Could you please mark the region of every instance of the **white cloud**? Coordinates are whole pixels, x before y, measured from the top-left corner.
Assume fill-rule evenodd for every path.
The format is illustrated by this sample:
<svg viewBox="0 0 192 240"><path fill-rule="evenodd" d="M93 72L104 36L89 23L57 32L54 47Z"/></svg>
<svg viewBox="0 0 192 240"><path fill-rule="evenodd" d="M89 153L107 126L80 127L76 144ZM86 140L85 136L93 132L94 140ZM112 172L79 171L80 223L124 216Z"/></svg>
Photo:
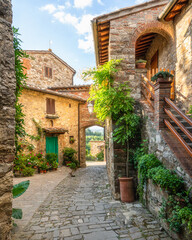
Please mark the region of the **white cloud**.
<svg viewBox="0 0 192 240"><path fill-rule="evenodd" d="M82 9L89 6L92 6L92 0L74 0L74 7L77 8L82 8Z"/></svg>
<svg viewBox="0 0 192 240"><path fill-rule="evenodd" d="M146 2L148 0L135 0L137 1L134 3L139 4Z"/></svg>
<svg viewBox="0 0 192 240"><path fill-rule="evenodd" d="M78 23L78 18L75 18L77 17L70 15L72 14L67 13L67 14L63 11L59 11L53 14L53 15L55 19L64 24L73 24L71 25L76 26Z"/></svg>
<svg viewBox="0 0 192 240"><path fill-rule="evenodd" d="M84 35L84 39L79 39L78 42L78 48L83 50L87 53L93 52L94 50L93 41L93 37L91 33L88 33L85 37Z"/></svg>
<svg viewBox="0 0 192 240"><path fill-rule="evenodd" d="M65 8L65 6L63 5L58 5L58 10L64 10Z"/></svg>
<svg viewBox="0 0 192 240"><path fill-rule="evenodd" d="M105 4L101 1L103 0L97 0L100 5L104 5Z"/></svg>
<svg viewBox="0 0 192 240"><path fill-rule="evenodd" d="M77 25L76 28L79 34L85 34L91 32L91 21L94 17L94 16L90 14L85 14L87 15L83 15L81 19Z"/></svg>
<svg viewBox="0 0 192 240"><path fill-rule="evenodd" d="M65 4L65 5L67 8L71 7L71 4L68 0Z"/></svg>
<svg viewBox="0 0 192 240"><path fill-rule="evenodd" d="M49 4L44 6L40 8L40 10L45 11L46 11L53 16L53 18L52 22L58 21L63 24L69 24L73 26L77 31L77 32L80 36L80 38L78 41L78 47L86 52L93 52L93 40L91 26L91 21L94 17L94 15L88 14L82 15L81 17L77 18L77 17L66 12L66 2L65 5L60 5L56 6L52 4ZM89 3L87 2L92 3L92 0L84 0L84 2L80 0L78 2Z"/></svg>
<svg viewBox="0 0 192 240"><path fill-rule="evenodd" d="M56 11L56 7L52 4L48 4L40 8L41 11L46 11L50 14L54 13Z"/></svg>

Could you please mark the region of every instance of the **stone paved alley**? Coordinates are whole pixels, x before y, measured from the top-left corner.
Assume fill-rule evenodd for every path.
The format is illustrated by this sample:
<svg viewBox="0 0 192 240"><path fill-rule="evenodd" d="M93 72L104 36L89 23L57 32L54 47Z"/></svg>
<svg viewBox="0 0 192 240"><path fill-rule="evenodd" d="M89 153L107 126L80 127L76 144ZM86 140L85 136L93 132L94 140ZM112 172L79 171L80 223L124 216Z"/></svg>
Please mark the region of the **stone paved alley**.
<svg viewBox="0 0 192 240"><path fill-rule="evenodd" d="M84 169L80 169L75 173L76 177L71 177L69 176L61 181L53 190L35 213L22 232L17 232L13 235L13 239L24 240L52 239L77 240L119 240L141 240L145 239L149 240L170 239L166 233L160 230L160 226L150 213L137 202L133 204L126 204L119 201L114 201L111 196L107 178L106 167L103 165L93 165L93 164Z"/></svg>

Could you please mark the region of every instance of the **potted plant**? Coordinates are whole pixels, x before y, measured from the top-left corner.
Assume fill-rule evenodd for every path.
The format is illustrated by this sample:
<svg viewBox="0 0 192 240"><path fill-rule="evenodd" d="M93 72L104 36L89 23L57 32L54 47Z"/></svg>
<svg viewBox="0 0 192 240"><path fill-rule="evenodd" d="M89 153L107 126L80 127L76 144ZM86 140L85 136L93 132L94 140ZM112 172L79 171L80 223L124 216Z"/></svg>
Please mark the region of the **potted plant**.
<svg viewBox="0 0 192 240"><path fill-rule="evenodd" d="M147 60L140 59L136 61L136 68L139 69L145 69L147 61Z"/></svg>
<svg viewBox="0 0 192 240"><path fill-rule="evenodd" d="M167 81L170 79L168 78L173 78L174 76L170 73L167 71L160 71L154 75L151 79L151 81L155 82L156 81Z"/></svg>
<svg viewBox="0 0 192 240"><path fill-rule="evenodd" d="M58 167L58 163L56 162L55 161L52 165L53 170L55 170L56 171Z"/></svg>
<svg viewBox="0 0 192 240"><path fill-rule="evenodd" d="M69 138L71 139L69 140L70 144L72 144L76 141L75 140L73 136Z"/></svg>

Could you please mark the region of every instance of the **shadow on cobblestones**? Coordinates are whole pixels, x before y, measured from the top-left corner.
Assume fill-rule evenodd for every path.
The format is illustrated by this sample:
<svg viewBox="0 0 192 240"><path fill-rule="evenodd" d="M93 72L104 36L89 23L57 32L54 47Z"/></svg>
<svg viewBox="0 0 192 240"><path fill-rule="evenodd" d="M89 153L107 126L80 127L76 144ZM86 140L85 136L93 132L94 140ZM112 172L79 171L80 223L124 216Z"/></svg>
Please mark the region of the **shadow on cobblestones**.
<svg viewBox="0 0 192 240"><path fill-rule="evenodd" d="M145 239L150 240L158 240L162 239L166 240L170 239L164 231L160 231L160 226L158 223L148 211L142 207L140 203L128 204L122 203L118 201L114 201L111 196L107 179L106 166L90 166L85 169L79 169L76 173L76 178L69 177L60 182L60 184L52 191L44 202L37 211L36 211L28 225L25 227L23 232L17 233L13 236L13 240L28 240L48 239L75 240L132 240L134 239L141 240Z"/></svg>

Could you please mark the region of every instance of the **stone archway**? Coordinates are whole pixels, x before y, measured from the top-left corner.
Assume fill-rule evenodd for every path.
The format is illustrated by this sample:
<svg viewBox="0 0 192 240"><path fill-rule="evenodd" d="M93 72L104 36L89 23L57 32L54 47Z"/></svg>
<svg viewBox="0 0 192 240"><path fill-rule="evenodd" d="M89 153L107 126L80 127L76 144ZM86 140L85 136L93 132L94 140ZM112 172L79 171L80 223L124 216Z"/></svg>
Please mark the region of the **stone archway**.
<svg viewBox="0 0 192 240"><path fill-rule="evenodd" d="M90 120L90 123L88 125L84 126L80 129L80 166L82 167L86 167L86 129L93 126L97 126L104 127L102 124L98 124L98 121L94 121Z"/></svg>

